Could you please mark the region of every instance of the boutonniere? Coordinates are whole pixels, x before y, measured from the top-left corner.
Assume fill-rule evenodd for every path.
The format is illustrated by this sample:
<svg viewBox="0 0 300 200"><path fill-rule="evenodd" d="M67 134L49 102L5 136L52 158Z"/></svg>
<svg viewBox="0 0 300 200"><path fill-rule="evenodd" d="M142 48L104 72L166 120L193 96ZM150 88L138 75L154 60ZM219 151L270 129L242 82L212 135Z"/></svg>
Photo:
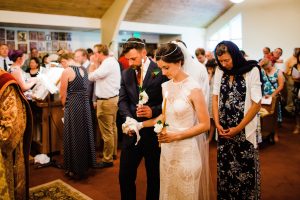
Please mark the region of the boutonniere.
<svg viewBox="0 0 300 200"><path fill-rule="evenodd" d="M158 69L154 69L151 73L151 77L154 78L160 73L160 70Z"/></svg>

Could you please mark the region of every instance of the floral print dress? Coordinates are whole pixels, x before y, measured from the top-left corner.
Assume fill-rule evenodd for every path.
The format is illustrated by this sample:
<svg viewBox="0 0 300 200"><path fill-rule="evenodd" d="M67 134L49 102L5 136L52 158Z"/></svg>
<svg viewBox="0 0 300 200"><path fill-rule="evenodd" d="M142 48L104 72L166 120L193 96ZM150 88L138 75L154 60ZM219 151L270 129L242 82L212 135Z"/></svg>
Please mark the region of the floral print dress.
<svg viewBox="0 0 300 200"><path fill-rule="evenodd" d="M218 195L218 199L230 200L231 199L260 199L260 180L258 156L258 150L254 148L254 145L246 139L245 129L244 129L231 139L219 138L217 150L217 158L218 162L217 166L218 176L217 185ZM235 75L233 82L230 84L230 75L224 74L221 81L221 84L219 100L219 115L220 125L225 129L232 127L236 127L242 120L244 117L244 112L246 93L246 82L243 75Z"/></svg>
<svg viewBox="0 0 300 200"><path fill-rule="evenodd" d="M274 74L270 75L267 76L266 72L263 70L261 70L263 81L264 82L263 87L263 95L271 95L276 89L274 88L278 88L278 77L279 69L277 69ZM278 112L277 121L280 122L282 122L282 118L281 105L279 100L278 104L278 108L277 106Z"/></svg>

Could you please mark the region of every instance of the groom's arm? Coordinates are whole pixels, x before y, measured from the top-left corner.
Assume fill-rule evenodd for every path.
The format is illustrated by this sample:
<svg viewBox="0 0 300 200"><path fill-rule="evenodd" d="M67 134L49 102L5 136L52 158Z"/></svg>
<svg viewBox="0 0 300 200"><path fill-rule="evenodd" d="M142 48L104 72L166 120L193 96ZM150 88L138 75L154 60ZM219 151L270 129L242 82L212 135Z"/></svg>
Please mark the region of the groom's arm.
<svg viewBox="0 0 300 200"><path fill-rule="evenodd" d="M130 101L128 96L127 89L125 86L124 77L124 75L126 79L126 75L123 73L122 72L121 81L121 85L119 93L119 103L118 101L119 109L119 113L121 116L123 121L125 121L127 116L128 117L134 118L131 112L130 113L129 102Z"/></svg>

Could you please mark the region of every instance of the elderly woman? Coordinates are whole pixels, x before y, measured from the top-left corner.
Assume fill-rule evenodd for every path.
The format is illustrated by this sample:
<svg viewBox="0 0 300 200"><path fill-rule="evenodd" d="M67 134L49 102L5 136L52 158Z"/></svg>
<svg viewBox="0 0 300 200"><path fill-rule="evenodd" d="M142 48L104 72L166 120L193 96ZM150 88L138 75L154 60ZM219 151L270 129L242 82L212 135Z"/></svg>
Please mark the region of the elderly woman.
<svg viewBox="0 0 300 200"><path fill-rule="evenodd" d="M215 52L215 56L219 67L216 70L214 79L213 96L213 112L215 123L219 136L217 150L217 168L218 176L217 183L218 199L239 199L243 198L252 199L260 199L260 176L259 169L257 137L256 133L257 125L257 119L256 115L260 108L260 103L262 96L261 89L260 72L256 61L246 61L235 44L229 41L223 41L216 46Z"/></svg>

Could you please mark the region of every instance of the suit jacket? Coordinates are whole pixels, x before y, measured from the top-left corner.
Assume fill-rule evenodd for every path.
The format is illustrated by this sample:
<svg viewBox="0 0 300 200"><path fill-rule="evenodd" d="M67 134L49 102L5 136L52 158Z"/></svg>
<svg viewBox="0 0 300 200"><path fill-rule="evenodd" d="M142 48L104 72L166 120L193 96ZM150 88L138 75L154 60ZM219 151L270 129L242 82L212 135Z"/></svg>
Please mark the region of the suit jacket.
<svg viewBox="0 0 300 200"><path fill-rule="evenodd" d="M122 71L121 82L121 86L119 94L119 113L122 118L122 122L125 122L127 116L135 119L138 121L143 121L149 118L138 118L136 115L136 107L138 103L139 99L139 90L136 77L136 73L134 69L130 68ZM160 69L158 68L157 64L150 60L150 64L146 73L143 83L142 89L145 90L149 97L148 102L144 105L148 105L152 110L152 118L154 118L161 114L162 98L162 89L161 84L169 79L163 76ZM136 137L123 137L123 144L126 145L132 144L136 141ZM155 137L156 135L154 132L153 127L149 128L145 128L140 131L141 136L146 133L152 132ZM160 71L160 73L156 74L152 73L155 71Z"/></svg>
<svg viewBox="0 0 300 200"><path fill-rule="evenodd" d="M94 86L95 82L94 81L90 81L89 80L87 89L88 97L89 98L92 108L93 106L93 101L95 101L97 97L95 95L94 90ZM90 65L90 63L86 69L88 73Z"/></svg>

